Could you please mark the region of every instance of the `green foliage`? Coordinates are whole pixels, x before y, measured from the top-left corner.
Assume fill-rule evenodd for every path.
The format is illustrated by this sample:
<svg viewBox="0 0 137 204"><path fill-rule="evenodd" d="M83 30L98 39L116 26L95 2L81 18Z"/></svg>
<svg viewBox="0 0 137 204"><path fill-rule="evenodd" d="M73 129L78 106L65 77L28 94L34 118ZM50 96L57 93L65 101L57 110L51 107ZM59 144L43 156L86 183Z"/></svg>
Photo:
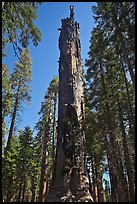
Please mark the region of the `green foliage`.
<svg viewBox="0 0 137 204"><path fill-rule="evenodd" d="M27 48L22 51L20 59L20 62L15 62L15 66L14 71L11 75L11 81L13 93L13 97L17 98L16 97L18 90L19 92L19 99L20 103L21 101L25 102L26 101L30 101L29 88L30 90L31 74L32 63L31 61L29 52L28 48Z"/></svg>
<svg viewBox="0 0 137 204"><path fill-rule="evenodd" d="M132 153L130 149L132 138L134 135L134 130L132 129L134 126L134 86L133 87L134 79L134 49L132 45L135 39L134 36L134 2L120 2L116 3L112 2L98 2L96 7L93 8L94 16L97 26L93 29L90 42L91 44L89 48L89 59L86 59L86 66L88 67L86 76L87 82L87 91L85 91L86 97L86 117L85 121L87 145L87 151L89 155L95 155L96 159L96 164L102 164L104 169L106 168L102 162L108 157L110 158L110 162L115 170L116 174L123 175L117 171L119 171L124 173L129 171L130 162L134 163L131 157ZM123 161L121 165L117 164L113 156L118 158L119 162ZM125 157L127 150L129 155L129 162L127 161ZM130 22L133 35L131 35L129 30ZM132 188L132 186L128 187L127 184L122 188ZM120 176L118 182L124 182ZM131 180L130 175L128 172L128 179ZM111 183L113 191L115 187ZM135 167L132 166L132 172ZM122 199L125 199L124 194ZM130 199L132 200L133 194ZM107 168L110 168L109 164ZM117 188L115 191L119 191ZM131 69L131 64L133 65ZM130 195L132 191L130 190ZM116 167L116 165L120 166Z"/></svg>
<svg viewBox="0 0 137 204"><path fill-rule="evenodd" d="M5 65L7 64L3 64L2 67L2 111L3 115L2 113L3 118L9 114L10 113L10 109L12 104L12 95L11 88L10 79L9 70L7 66Z"/></svg>
<svg viewBox="0 0 137 204"><path fill-rule="evenodd" d="M20 61L19 63L15 63L15 68L13 73L11 74L10 81L12 93L13 105L11 108L11 112L10 117L11 115L11 121L8 138L7 144L7 148L9 148L11 143L11 140L15 126L15 124L17 121L17 115L21 109L24 102L29 102L30 100L30 94L29 96L30 89L29 91L30 86L29 86L31 79L31 65L32 65L29 53L29 50L26 48L21 54Z"/></svg>
<svg viewBox="0 0 137 204"><path fill-rule="evenodd" d="M6 123L5 118L7 116L11 113L11 108L13 104L12 93L10 81L10 77L8 68L5 63L4 65L3 63L2 68L2 148L6 147L5 146L5 135L7 131Z"/></svg>
<svg viewBox="0 0 137 204"><path fill-rule="evenodd" d="M98 2L98 6L95 10L95 18L104 36L107 40L109 43L110 41L112 46L113 45L117 53L121 58L127 66L132 80L134 82L135 62L135 58L134 54L135 50L134 44L135 40L135 3L133 2L117 2L119 3L111 2L105 2L107 3L102 2Z"/></svg>
<svg viewBox="0 0 137 204"><path fill-rule="evenodd" d="M15 55L19 58L19 63L15 63L15 68L12 74L8 73L8 69L6 64L2 64L2 132L3 140L4 142L5 133L7 132L5 118L7 116L12 116L13 127L15 127L15 119L16 119L18 110L22 108L22 102L30 101L29 88L29 84L31 80L31 62L29 54L29 51L27 47L31 40L36 47L41 40L42 35L38 28L34 22L37 18L38 7L43 3L41 2L2 2L2 57L7 56L5 51L8 43L12 44ZM12 127L9 134L12 135L13 129ZM19 121L19 117L17 121Z"/></svg>
<svg viewBox="0 0 137 204"><path fill-rule="evenodd" d="M29 201L31 202L33 192L35 194L34 198L35 200L38 196L38 192L40 176L41 164L42 151L38 141L37 142L37 138L33 139L33 133L30 127L25 127L24 131L19 131L19 133L17 137L12 137L12 141L10 149L3 155L3 169L2 167L3 175L3 186L2 184L3 196L4 200L8 202L20 202L24 199L22 197L25 180L27 181L26 185L24 201Z"/></svg>
<svg viewBox="0 0 137 204"><path fill-rule="evenodd" d="M35 21L37 18L37 14L38 6L42 3L40 2L2 2L4 3L2 9L2 27L3 39L5 39L9 42L12 43L14 50L15 54L18 55L18 50L19 52L21 51L21 47L19 45L20 43L23 48L26 48L31 40L36 47L41 40L41 37L42 35L38 28L34 23L34 19Z"/></svg>
<svg viewBox="0 0 137 204"><path fill-rule="evenodd" d="M8 201L13 199L14 195L17 193L18 189L18 182L16 182L17 176L18 165L17 164L17 159L19 155L19 147L20 149L19 139L17 137L13 137L12 140L12 144L10 149L3 155L2 164L2 185L3 197L4 201Z"/></svg>
<svg viewBox="0 0 137 204"><path fill-rule="evenodd" d="M19 113L19 111L21 111L25 102L30 102L31 98L30 95L30 91L31 73L32 63L30 58L29 51L27 48L22 51L20 59L20 62L16 62L15 65L14 71L11 75L10 80L12 92L13 107L12 105L11 110L11 125L10 127L12 126L12 123L14 123L12 129L10 128L9 134L9 139L12 134L13 130L13 127L15 127L15 122L17 122L19 118L17 117Z"/></svg>
<svg viewBox="0 0 137 204"><path fill-rule="evenodd" d="M44 182L47 183L47 187L49 187L52 177L53 171L53 167L55 156L55 149L56 143L55 145L56 135L56 108L57 104L58 84L58 78L54 77L52 81L51 81L44 97L44 101L41 104L41 108L39 113L40 117L39 121L36 123L35 128L38 132L37 133L37 139L38 139L40 143L39 144L41 147L43 151L42 154L42 162L43 160L45 163L45 159L47 162L47 166L45 167L46 169L43 168L44 164L43 162L41 164L41 170L40 189L40 193L42 193L44 189L42 187ZM44 177L46 177L46 180L44 180ZM47 151L48 153L48 159L47 156Z"/></svg>

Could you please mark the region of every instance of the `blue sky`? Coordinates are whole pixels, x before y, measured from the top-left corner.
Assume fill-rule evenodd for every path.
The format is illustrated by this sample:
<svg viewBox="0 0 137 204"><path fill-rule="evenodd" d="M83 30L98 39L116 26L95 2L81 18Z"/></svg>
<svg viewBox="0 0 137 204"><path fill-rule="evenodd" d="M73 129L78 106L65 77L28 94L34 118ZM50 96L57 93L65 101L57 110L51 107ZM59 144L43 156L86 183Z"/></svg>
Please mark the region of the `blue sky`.
<svg viewBox="0 0 137 204"><path fill-rule="evenodd" d="M83 63L88 56L87 54L89 50L89 42L93 26L95 26L93 16L92 10L92 6L96 4L95 2L46 2L38 8L38 19L34 22L39 28L43 35L42 40L37 47L33 47L32 42L29 47L31 56L32 64L32 74L31 91L32 89L31 96L31 102L29 106L27 105L24 106L24 110L21 114L22 121L17 124L17 129L24 129L25 126L29 125L33 129L36 123L39 119L38 113L40 109L41 103L43 100L45 92L50 82L54 76L58 76L58 68L59 50L58 45L59 31L56 30L61 26L61 19L69 17L70 13L70 8L69 10L70 5L74 5L74 9L75 19L80 25L80 36L82 55ZM3 61L7 63L11 73L13 71L14 63L15 61L19 61L14 56L13 49L8 45L7 52L8 57Z"/></svg>

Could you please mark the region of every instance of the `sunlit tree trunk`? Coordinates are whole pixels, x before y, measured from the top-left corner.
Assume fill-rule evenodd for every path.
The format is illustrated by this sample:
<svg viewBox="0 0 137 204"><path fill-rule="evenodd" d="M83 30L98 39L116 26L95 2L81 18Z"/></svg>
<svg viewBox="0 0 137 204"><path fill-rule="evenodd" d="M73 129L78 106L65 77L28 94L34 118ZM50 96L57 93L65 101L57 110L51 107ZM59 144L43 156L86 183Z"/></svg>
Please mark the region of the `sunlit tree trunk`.
<svg viewBox="0 0 137 204"><path fill-rule="evenodd" d="M47 186L47 178L48 162L48 149L50 138L50 130L51 122L52 106L52 99L50 102L50 107L48 111L48 115L45 115L45 122L46 124L45 125L43 137L43 154L42 158L41 173L40 183L39 198L39 202L45 202L46 198ZM47 118L47 122L46 123L46 118Z"/></svg>

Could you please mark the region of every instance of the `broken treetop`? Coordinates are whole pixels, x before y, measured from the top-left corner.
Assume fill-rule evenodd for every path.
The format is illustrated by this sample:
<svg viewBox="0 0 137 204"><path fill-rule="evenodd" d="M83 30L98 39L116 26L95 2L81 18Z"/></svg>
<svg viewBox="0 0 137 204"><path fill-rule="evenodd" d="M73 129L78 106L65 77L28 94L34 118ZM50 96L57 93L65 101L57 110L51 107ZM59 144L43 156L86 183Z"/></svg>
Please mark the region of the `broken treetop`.
<svg viewBox="0 0 137 204"><path fill-rule="evenodd" d="M71 36L71 34L76 28L76 33L79 34L79 23L75 22L74 15L74 6L70 6L70 18L66 17L68 18L62 19L61 18L62 23L62 27L57 30L62 31L67 31L68 32L68 36L70 37L68 37L70 40Z"/></svg>

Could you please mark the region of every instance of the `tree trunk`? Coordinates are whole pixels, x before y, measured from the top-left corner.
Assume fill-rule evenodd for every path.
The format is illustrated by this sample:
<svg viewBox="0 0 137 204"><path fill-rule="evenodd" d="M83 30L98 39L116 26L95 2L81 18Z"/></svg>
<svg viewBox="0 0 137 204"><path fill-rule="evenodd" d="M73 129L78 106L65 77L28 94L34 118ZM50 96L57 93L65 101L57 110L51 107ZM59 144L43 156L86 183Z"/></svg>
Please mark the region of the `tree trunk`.
<svg viewBox="0 0 137 204"><path fill-rule="evenodd" d="M87 169L88 173L89 185L89 191L92 196L92 185L90 175L90 171L91 170Z"/></svg>
<svg viewBox="0 0 137 204"><path fill-rule="evenodd" d="M19 193L18 198L18 202L22 201L21 200L22 188L22 182L20 182Z"/></svg>
<svg viewBox="0 0 137 204"><path fill-rule="evenodd" d="M94 160L95 164L94 165L96 178L97 190L97 196L98 194L97 199L98 197L97 202L104 202L104 195L102 183L102 179L100 167L98 165L98 169L97 167L97 162L95 152L93 158L94 156Z"/></svg>
<svg viewBox="0 0 137 204"><path fill-rule="evenodd" d="M123 62L121 62L122 67L123 71L124 79L125 80L125 84L127 96L128 111L129 121L131 127L133 139L133 143L134 142L135 136L135 124L134 126L135 122L134 115L132 105L131 104L129 92L127 80L126 76Z"/></svg>
<svg viewBox="0 0 137 204"><path fill-rule="evenodd" d="M111 167L110 168L110 163L109 165L109 173L110 177L111 189L111 202L118 202L118 194L117 196L118 188L117 190L118 182L117 177L115 175Z"/></svg>
<svg viewBox="0 0 137 204"><path fill-rule="evenodd" d="M11 202L13 195L12 185L13 181L13 177L11 174L10 177L8 179L9 182L8 189L6 202Z"/></svg>
<svg viewBox="0 0 137 204"><path fill-rule="evenodd" d="M48 158L48 150L49 136L46 136L43 147L43 156L42 161L41 172L40 185L39 198L39 202L45 202L46 197L47 183L47 174Z"/></svg>
<svg viewBox="0 0 137 204"><path fill-rule="evenodd" d="M55 145L56 133L56 112L57 98L57 91L54 96L54 100L53 115L53 130L52 145L52 162L53 160L52 169L52 179L54 182L55 175L53 174L55 174L54 170L55 162L55 149L56 151L55 147L56 143Z"/></svg>
<svg viewBox="0 0 137 204"><path fill-rule="evenodd" d="M25 197L27 184L27 176L25 174L24 179L24 183L22 193L22 202L25 202Z"/></svg>
<svg viewBox="0 0 137 204"><path fill-rule="evenodd" d="M43 154L42 158L41 173L40 183L39 198L39 202L45 202L46 198L47 186L47 175L48 159L48 149L50 137L50 131L51 119L52 105L52 101L50 101L50 106L48 116L48 124L45 125L45 133L43 137Z"/></svg>
<svg viewBox="0 0 137 204"><path fill-rule="evenodd" d="M106 136L104 137L106 148L107 158L108 162L108 166L110 179L111 189L111 202L118 202L117 197L117 190L118 192L117 188L118 184L116 183L118 183L117 176L116 178L114 171L113 164L112 160L113 162L114 160L111 149L110 143L107 138Z"/></svg>
<svg viewBox="0 0 137 204"><path fill-rule="evenodd" d="M35 180L34 176L32 176L31 181L31 191L32 193L31 202L35 202L35 198L36 190L35 184Z"/></svg>
<svg viewBox="0 0 137 204"><path fill-rule="evenodd" d="M47 174L48 158L48 150L49 136L45 136L43 143L43 155L42 159L41 172L40 184L39 197L39 202L45 202L46 195L47 185Z"/></svg>
<svg viewBox="0 0 137 204"><path fill-rule="evenodd" d="M97 172L97 177L99 181L98 186L97 184L98 192L98 202L104 202L104 191L102 181L102 175L101 177L100 172Z"/></svg>
<svg viewBox="0 0 137 204"><path fill-rule="evenodd" d="M55 179L48 195L47 202L79 202L83 201L92 202L93 200L90 194L89 189L89 181L87 171L85 167L85 154L84 150L85 144L85 135L82 129L82 125L84 105L83 83L82 74L81 52L80 48L79 31L79 24L74 21L74 17L73 8L71 5L70 10L70 18L64 19L62 21L62 25L59 41L60 56L59 63L59 94L58 117L58 130L57 147L55 165Z"/></svg>
<svg viewBox="0 0 137 204"><path fill-rule="evenodd" d="M13 131L15 123L15 122L17 111L19 100L19 93L21 84L21 80L20 80L18 88L17 93L15 100L14 108L11 121L9 132L7 143L7 145L6 149L8 149L10 147L11 143L12 135L13 135Z"/></svg>
<svg viewBox="0 0 137 204"><path fill-rule="evenodd" d="M135 88L135 76L133 71L132 66L131 64L128 56L126 47L125 46L124 53L125 59L127 63L129 72L131 77L132 83L133 81L133 85ZM122 45L124 45L123 43Z"/></svg>
<svg viewBox="0 0 137 204"><path fill-rule="evenodd" d="M96 174L97 176L95 165L95 161L93 156L92 154L91 159L92 173L93 187L93 198L94 202L98 202L98 197L97 184L97 179Z"/></svg>
<svg viewBox="0 0 137 204"><path fill-rule="evenodd" d="M123 148L121 147L121 148L120 148L118 143L116 141L116 149L119 160L119 164L121 176L122 181L123 185L122 184L123 188L124 196L128 203L129 201L129 192L127 180L127 175L126 177L124 165L122 161L122 157L121 159L122 156L121 156ZM122 148L122 150L120 149Z"/></svg>
<svg viewBox="0 0 137 204"><path fill-rule="evenodd" d="M119 164L119 160L118 156L116 152L116 143L115 138L113 132L112 123L113 125L114 121L112 122L111 114L110 113L110 109L108 101L107 92L104 78L104 74L102 64L100 59L100 69L102 85L105 98L106 98L106 108L107 120L108 134L109 132L110 141L112 148L112 153L114 157L115 165L116 166L113 166L115 169L116 176L118 177L118 188L119 202L124 202L128 201L126 200L124 195L125 195L123 186L124 187L122 179L121 170Z"/></svg>
<svg viewBox="0 0 137 204"><path fill-rule="evenodd" d="M115 170L115 173L118 178L118 188L119 202L123 202L126 201L124 195L122 178L121 171L119 164L119 160L118 162L119 158L117 156L116 151L115 153L116 149L115 140L112 132L111 123L110 117L108 117L108 125L110 137L110 140L112 148L112 153L114 157L114 161L113 161L115 164L113 166Z"/></svg>
<svg viewBox="0 0 137 204"><path fill-rule="evenodd" d="M122 139L124 151L124 154L126 166L127 173L129 185L130 197L130 202L135 202L135 193L134 184L133 173L130 160L131 160L129 155L129 151L127 141L125 130L123 122L123 116L121 107L119 102L118 101L119 115L120 123L122 131L122 137L123 135Z"/></svg>

